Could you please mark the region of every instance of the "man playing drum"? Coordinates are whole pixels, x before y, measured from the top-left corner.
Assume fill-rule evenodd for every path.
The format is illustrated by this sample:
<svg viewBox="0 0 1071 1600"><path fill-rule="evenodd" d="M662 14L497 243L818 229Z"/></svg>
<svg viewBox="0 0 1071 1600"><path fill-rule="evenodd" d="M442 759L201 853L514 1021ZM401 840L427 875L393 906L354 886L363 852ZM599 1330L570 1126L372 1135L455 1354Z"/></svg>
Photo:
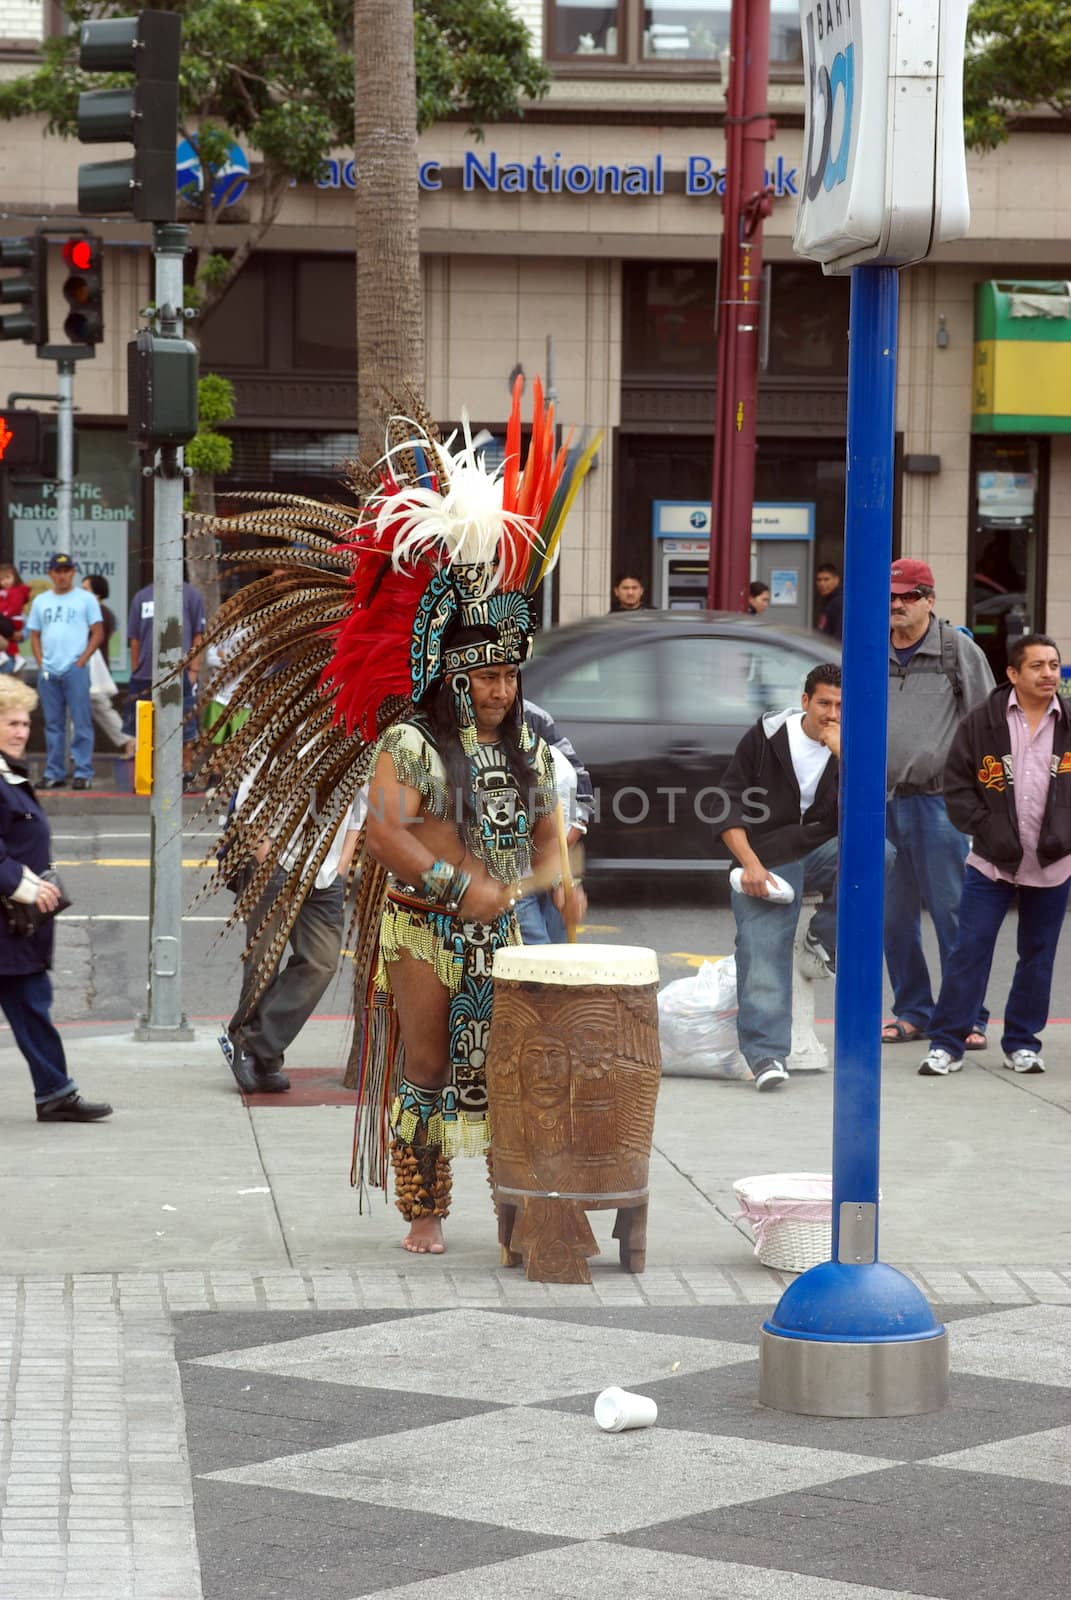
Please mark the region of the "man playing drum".
<svg viewBox="0 0 1071 1600"><path fill-rule="evenodd" d="M541 739L527 749L519 687L519 661L501 659L515 652L490 629L465 629L448 638L442 657L447 674L424 703L421 714L392 726L383 736L370 786L366 849L393 874L380 926L380 968L370 1017L375 1031L378 1002L392 995L405 1062L390 1115L397 1204L411 1225L403 1246L414 1253L442 1253L442 1220L450 1206L450 1155L483 1153L490 1145L484 1063L491 1016L491 968L495 950L519 942L513 908L521 881L542 861L555 862L558 853L554 772L548 748ZM462 728L475 727L476 751L470 758L462 747Z"/></svg>
<svg viewBox="0 0 1071 1600"><path fill-rule="evenodd" d="M237 911L245 915L285 847L303 862L265 959L253 952L252 992L268 982L270 957L294 923L298 894L322 863L318 838L368 784L366 837L356 915L355 1001L364 1014L351 1059L359 1101L351 1179L358 1188L386 1187L391 1158L399 1207L411 1225L404 1246L415 1253L441 1253L454 1153L483 1154L490 1144L484 1068L492 1000L491 968L495 950L520 941L512 908L523 893L550 885L560 870L555 775L549 747L524 722L518 670L531 651L537 589L554 563L565 517L599 443L557 450L553 412L535 382L531 439L522 461L519 382L515 389L503 466L490 470L463 421L460 442L444 441L416 394L388 422L386 451L376 463L351 462L347 473L359 500L358 512L297 497L207 524L213 531L248 532L293 545L256 551L257 562L283 571L253 584L229 624L247 630L239 663L250 718L223 748L225 779L253 777L247 812L274 844ZM239 815L229 830L238 846L249 829ZM287 757L256 765L264 749Z"/></svg>

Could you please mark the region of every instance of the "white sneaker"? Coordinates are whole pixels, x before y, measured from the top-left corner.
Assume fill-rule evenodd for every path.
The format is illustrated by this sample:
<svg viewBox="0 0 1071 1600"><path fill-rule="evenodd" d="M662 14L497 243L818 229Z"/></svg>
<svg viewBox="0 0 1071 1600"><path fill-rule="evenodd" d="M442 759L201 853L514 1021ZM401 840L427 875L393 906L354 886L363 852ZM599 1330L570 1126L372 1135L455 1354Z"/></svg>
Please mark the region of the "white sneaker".
<svg viewBox="0 0 1071 1600"><path fill-rule="evenodd" d="M1006 1068L1020 1074L1031 1074L1042 1073L1046 1070L1040 1053L1030 1049L1024 1048L1005 1055L1004 1064Z"/></svg>
<svg viewBox="0 0 1071 1600"><path fill-rule="evenodd" d="M918 1069L919 1075L930 1076L942 1076L961 1071L963 1064L962 1058L953 1058L949 1051L939 1048L931 1048L921 1063Z"/></svg>
<svg viewBox="0 0 1071 1600"><path fill-rule="evenodd" d="M770 1058L759 1062L754 1070L754 1084L757 1091L762 1092L776 1089L789 1080L789 1073L783 1060L776 1058Z"/></svg>
<svg viewBox="0 0 1071 1600"><path fill-rule="evenodd" d="M797 968L803 976L815 981L820 981L832 978L835 974L835 957L807 930L797 958Z"/></svg>

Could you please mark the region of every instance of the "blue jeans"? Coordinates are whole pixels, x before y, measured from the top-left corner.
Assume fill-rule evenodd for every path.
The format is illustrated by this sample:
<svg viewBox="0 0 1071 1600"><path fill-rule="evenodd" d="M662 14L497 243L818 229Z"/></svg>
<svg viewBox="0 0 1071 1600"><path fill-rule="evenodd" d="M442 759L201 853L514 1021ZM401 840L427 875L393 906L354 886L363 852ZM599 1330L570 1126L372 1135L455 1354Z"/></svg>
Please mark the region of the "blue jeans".
<svg viewBox="0 0 1071 1600"><path fill-rule="evenodd" d="M62 1040L51 1019L52 987L49 973L41 972L29 974L0 975L0 1007L12 1031L15 1043L29 1064L34 1087L35 1101L39 1106L76 1092L76 1084L68 1077Z"/></svg>
<svg viewBox="0 0 1071 1600"><path fill-rule="evenodd" d="M1018 960L1005 1010L1002 1047L1008 1054L1020 1049L1041 1050L1040 1035L1047 1021L1054 961L1068 902L1071 880L1053 888L1018 886L999 880L995 882L968 865L965 875L959 912L959 937L946 967L930 1030L931 1047L947 1050L954 1059L960 1059L985 994L997 937L1009 907L1017 895L1019 916L1017 944Z"/></svg>
<svg viewBox="0 0 1071 1600"><path fill-rule="evenodd" d="M46 746L45 779L65 780L67 776L67 717L69 713L72 725L71 752L75 777L89 779L93 778L93 728L89 682L89 668L72 666L61 675L41 670L38 675L37 689L40 699L45 730Z"/></svg>
<svg viewBox="0 0 1071 1600"><path fill-rule="evenodd" d="M921 938L921 914L923 906L929 911L937 937L942 980L957 941L959 911L968 841L950 822L942 794L890 798L887 809L887 837L896 850L895 866L885 881L884 950L893 997L893 1016L925 1033L929 1031L934 1007L933 992ZM974 1025L983 1030L989 1018L982 995Z"/></svg>
<svg viewBox="0 0 1071 1600"><path fill-rule="evenodd" d="M836 947L836 894L839 842L832 838L797 861L771 868L793 888L796 896L791 904L778 904L741 893L732 893L732 904L737 927L736 946L739 1045L750 1068L766 1058L787 1058L791 1045L791 1005L793 946L803 893L821 893L823 898L811 921L811 936L832 954Z"/></svg>
<svg viewBox="0 0 1071 1600"><path fill-rule="evenodd" d="M554 904L550 890L523 897L518 903L515 912L523 944L558 944L566 942L566 931L560 911Z"/></svg>
<svg viewBox="0 0 1071 1600"><path fill-rule="evenodd" d="M15 673L15 658L5 655L0 660L0 673Z"/></svg>

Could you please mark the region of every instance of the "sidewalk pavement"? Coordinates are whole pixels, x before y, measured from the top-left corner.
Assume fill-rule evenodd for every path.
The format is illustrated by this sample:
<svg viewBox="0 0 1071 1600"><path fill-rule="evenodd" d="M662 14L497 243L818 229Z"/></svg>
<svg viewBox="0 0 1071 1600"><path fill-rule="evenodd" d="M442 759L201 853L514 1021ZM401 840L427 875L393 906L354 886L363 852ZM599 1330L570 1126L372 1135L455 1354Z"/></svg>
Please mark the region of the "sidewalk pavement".
<svg viewBox="0 0 1071 1600"><path fill-rule="evenodd" d="M412 1259L399 1249L400 1219L377 1198L362 1218L347 1182L353 1113L339 1089L345 1025L322 1019L309 1024L289 1057L294 1093L244 1105L207 1025L190 1045L140 1045L123 1029L65 1028L72 1070L86 1095L112 1099L115 1118L89 1127L37 1125L25 1065L10 1047L0 1049L0 1357L8 1368L0 1481L0 1596L8 1600L453 1600L496 1597L646 1596L671 1584L734 1600L789 1592L806 1600L967 1599L1065 1595L1071 1482L1071 1026L1050 1028L1045 1077L1013 1077L992 1047L952 1079L918 1079L914 1049L885 1050L882 1256L915 1275L951 1327L953 1402L936 1417L865 1423L787 1417L756 1405L757 1329L787 1280L759 1265L735 1213L732 1180L759 1172L830 1169L831 1077L811 1074L766 1097L745 1085L665 1081L652 1160L647 1273L635 1279L619 1271L607 1213L590 1218L604 1249L590 1287L541 1285L500 1269L482 1162L458 1163L446 1257ZM655 1430L602 1436L590 1418L593 1394L614 1381L658 1398Z"/></svg>

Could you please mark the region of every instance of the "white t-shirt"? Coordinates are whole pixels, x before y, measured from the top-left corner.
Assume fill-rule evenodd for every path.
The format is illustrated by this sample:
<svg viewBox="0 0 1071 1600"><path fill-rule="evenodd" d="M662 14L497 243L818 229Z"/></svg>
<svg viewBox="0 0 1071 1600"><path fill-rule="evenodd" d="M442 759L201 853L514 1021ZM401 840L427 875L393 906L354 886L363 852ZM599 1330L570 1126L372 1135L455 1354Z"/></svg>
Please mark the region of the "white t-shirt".
<svg viewBox="0 0 1071 1600"><path fill-rule="evenodd" d="M803 715L802 711L787 720L786 726L793 766L800 790L801 819L813 803L818 785L831 753L826 746L810 738L802 729Z"/></svg>

